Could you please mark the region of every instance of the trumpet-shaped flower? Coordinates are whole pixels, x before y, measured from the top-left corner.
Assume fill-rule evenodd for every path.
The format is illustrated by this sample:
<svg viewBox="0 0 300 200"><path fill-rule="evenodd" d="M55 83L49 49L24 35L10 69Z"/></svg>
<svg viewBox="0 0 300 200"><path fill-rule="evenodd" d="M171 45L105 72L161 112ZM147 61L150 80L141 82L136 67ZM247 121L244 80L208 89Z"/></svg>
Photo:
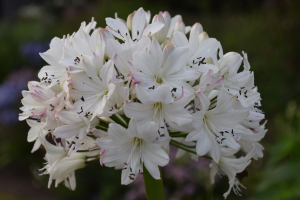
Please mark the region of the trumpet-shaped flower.
<svg viewBox="0 0 300 200"><path fill-rule="evenodd" d="M141 103L135 102L130 103L125 105L124 109L126 116L130 118L133 117L141 124L153 121L158 125L159 129L158 133L160 137L168 136L168 132L167 128L169 127L174 129L178 126L182 126L191 123L193 120L192 116L189 113L184 107L194 98L194 95L184 96L180 99L174 101L171 91L167 85L162 85L153 91L152 90L148 92L139 86L136 87L137 97Z"/></svg>
<svg viewBox="0 0 300 200"><path fill-rule="evenodd" d="M103 164L109 167L123 166L122 171L122 176L121 183L126 185L134 181L138 174L138 173L143 171L143 164L152 176L156 179L160 179L160 172L158 166L165 166L169 161L169 157L165 150L161 147L169 142L169 138L159 139L156 134L157 132L157 125L153 122L149 122L144 124L140 126L136 120L132 118L129 123L128 130L119 125L113 123L109 125L108 136L96 140L97 145L101 148L102 151L105 151L102 156L104 156L103 160Z"/></svg>
<svg viewBox="0 0 300 200"><path fill-rule="evenodd" d="M188 57L188 48L182 47L176 48L170 44L165 47L163 51L162 51L160 46L156 39L154 38L151 43L150 54L143 52L136 52L133 56L133 65L139 71L133 71L131 72L135 80L145 89L153 89L157 87L162 84L167 84L175 96L179 97L182 92L182 87L186 96L193 93L192 87L186 82L196 80L200 74L196 71L185 67L187 63Z"/></svg>

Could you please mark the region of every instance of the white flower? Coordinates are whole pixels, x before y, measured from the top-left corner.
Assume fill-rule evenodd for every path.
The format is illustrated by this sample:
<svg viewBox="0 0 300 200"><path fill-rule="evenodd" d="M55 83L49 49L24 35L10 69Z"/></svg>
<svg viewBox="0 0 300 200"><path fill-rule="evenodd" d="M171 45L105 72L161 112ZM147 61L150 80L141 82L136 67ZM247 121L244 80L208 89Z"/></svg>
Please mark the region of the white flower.
<svg viewBox="0 0 300 200"><path fill-rule="evenodd" d="M85 167L86 163L85 165L86 158L85 154L79 153L72 154L71 156L67 156L67 152L62 148L64 147L56 146L55 146L49 143L45 138L45 137L40 135L40 137L39 138L47 151L45 158L47 162L46 166L42 169L40 170L44 170L46 171L41 174L48 174L50 175L48 184L48 188L50 188L53 179L54 181L55 179L55 186L56 188L60 182L65 181L65 186L71 189L71 190L75 190L76 184L75 174L75 170Z"/></svg>
<svg viewBox="0 0 300 200"><path fill-rule="evenodd" d="M103 152L105 151L103 160L103 164L109 167L123 166L122 171L122 176L121 183L126 185L130 183L135 180L139 172L142 172L144 165L152 176L156 179L160 179L160 172L158 166L165 166L169 161L169 156L162 147L166 142L167 144L170 138L166 138L160 141L157 137L157 125L153 122L146 123L140 127L136 120L132 118L129 123L128 129L126 129L121 126L117 124L111 123L108 130L108 136L96 140L96 142Z"/></svg>
<svg viewBox="0 0 300 200"><path fill-rule="evenodd" d="M221 173L223 173L228 176L230 186L228 191L223 195L225 199L226 199L230 192L232 188L236 194L239 194L240 190L238 186L241 185L236 177L236 173L240 173L245 170L245 169L251 162L250 158L251 159L255 153L255 148L253 144L253 147L251 151L244 157L236 158L234 156L226 157L221 157L219 162L218 164L213 161L212 160L211 167L211 179L212 185L214 182L214 178L219 168L221 171Z"/></svg>
<svg viewBox="0 0 300 200"><path fill-rule="evenodd" d="M150 36L158 31L165 25L159 22L156 22L146 26L147 22L146 16L146 12L142 9L144 8L139 8L138 10L134 15L132 22L131 38L133 42L135 42L139 40L144 36ZM130 36L129 31L125 24L116 19L110 18L106 18L106 22L109 28L109 30L115 37L124 41L126 40L127 36Z"/></svg>
<svg viewBox="0 0 300 200"><path fill-rule="evenodd" d="M184 96L180 99L174 101L171 91L167 85L162 85L157 88L149 91L145 91L142 87L138 86L136 87L137 97L141 103L133 102L128 104L124 106L125 115L130 118L133 117L141 124L148 122L153 121L158 125L159 129L158 133L160 137L168 136L167 126L176 129L177 126L182 126L191 123L193 119L189 112L184 108L194 97L194 95Z"/></svg>
<svg viewBox="0 0 300 200"><path fill-rule="evenodd" d="M180 47L187 47L188 49L188 59L187 66L196 70L201 73L206 72L210 69L214 71L216 73L218 72L218 68L216 66L206 62L208 58L212 59L216 61L216 54L219 48L219 54L222 58L223 54L223 51L220 42L213 38L209 38L205 40L201 41L199 37L200 35L203 31L201 24L197 23L195 24L194 24L191 30L189 40L187 38L185 34L179 31L174 32L173 37L175 44Z"/></svg>
<svg viewBox="0 0 300 200"><path fill-rule="evenodd" d="M75 137L69 147L70 149L68 153L68 156L75 153L79 148L83 142L86 136L93 128L99 124L99 120L95 117L90 123L90 116L86 116L86 117L79 115L75 112L69 111L63 111L59 116L59 118L65 125L60 126L55 129L53 133L56 137L64 139L72 138Z"/></svg>
<svg viewBox="0 0 300 200"><path fill-rule="evenodd" d="M110 96L107 96L103 97L106 98L106 103L103 109L103 113L99 114L98 113L98 117L104 117L104 116L108 117L112 115L117 113L120 114L124 114L124 111L123 106L126 100L128 100L129 96L129 88L124 86L123 83L119 83L118 85L117 83L112 91Z"/></svg>
<svg viewBox="0 0 300 200"><path fill-rule="evenodd" d="M235 97L229 97L228 93L223 89L219 93L217 98L217 102L214 108L208 110L210 104L209 100L204 94L200 100L201 104L201 110L193 114L194 120L192 125L194 126L195 130L191 131L187 137L185 141L197 141L197 154L200 156L204 155L209 152L215 162L219 163L220 153L220 146L227 146L234 149L238 149L241 147L238 143L242 133L248 132L240 123L243 120L249 115L249 111L233 110L229 110L232 108L233 104L236 99Z"/></svg>
<svg viewBox="0 0 300 200"><path fill-rule="evenodd" d="M102 68L98 76L95 68L83 59L82 63L86 70L85 73L81 72L72 75L72 85L74 89L70 91L70 96L78 102L75 102L74 107L78 114L85 115L92 115L92 119L97 115L102 113L106 102L104 96L106 95L110 95L109 92L114 88L114 84L109 83L112 76L113 65L113 61L108 61Z"/></svg>
<svg viewBox="0 0 300 200"><path fill-rule="evenodd" d="M188 69L185 67L188 59L188 49L183 47L175 48L170 44L165 47L162 52L160 45L154 37L151 44L150 54L143 52L136 52L133 56L133 66L140 71L133 71L131 72L135 80L140 83L143 88L148 89L157 87L162 84L168 85L173 94L178 97L182 94L182 87L184 88L185 96L193 93L192 87L186 82L196 80L200 74L196 71L192 69Z"/></svg>
<svg viewBox="0 0 300 200"><path fill-rule="evenodd" d="M43 53L40 53L41 57L50 65L42 68L38 75L40 79L51 86L67 79L68 77L68 73L76 73L85 70L78 64L80 61L83 55L91 61L99 63L103 62L104 52L104 44L103 39L100 38L99 30L95 30L90 36L89 32L95 28L96 22L92 20L87 26L84 21L81 25L79 30L71 36L64 37L63 39L55 38L51 41L49 50Z"/></svg>
<svg viewBox="0 0 300 200"><path fill-rule="evenodd" d="M45 122L41 122L41 121L27 119L26 121L29 126L30 126L30 131L29 129L27 140L28 142L32 142L35 141L33 148L31 152L33 153L34 152L40 147L41 143L39 139L39 134L44 134L43 131L43 127L45 124Z"/></svg>
<svg viewBox="0 0 300 200"><path fill-rule="evenodd" d="M140 8L127 16L126 22L115 14L115 18L106 18L107 28L97 28L94 19L89 23L82 22L78 31L61 39L56 37L51 41L49 50L39 55L49 64L42 68L38 74L40 82L32 81L28 83L28 91L22 91L23 99L19 120L26 120L30 128L27 139L29 143L35 141L32 152L36 151L42 143L45 147L47 161L44 174L50 174L49 188L53 179L56 186L63 181L68 188L75 189L75 170L83 167L91 162L100 160L100 164L122 170L122 184L130 184L145 167L155 179L160 179L159 167L168 164L169 140L171 145L178 147L176 159L188 152L194 160L207 154L212 157L212 176L219 169L229 177L230 189L225 195L226 198L232 188L237 192L240 184L235 175L240 172L250 163L250 158L257 159L263 157L263 148L259 141L266 135L265 123L260 124L266 116L256 107L260 106L260 96L254 84L254 75L251 71L247 55L242 56L234 52L223 54L222 46L218 40L209 37L200 23L195 23L192 28L185 25L180 15L172 16L166 11L155 15L150 23L151 14ZM237 159L234 155L241 151L246 153L247 157ZM244 66L240 71L242 61Z"/></svg>
<svg viewBox="0 0 300 200"><path fill-rule="evenodd" d="M109 57L113 60L115 65L116 65L118 71L116 72L118 73L113 76L113 82L122 82L127 80L130 76L129 71L133 69L131 64L130 63L133 59L133 54L138 51L147 51L150 47L150 45L151 41L149 37L145 37L141 38L138 42L134 43L133 43L131 39L128 35L127 37L129 39L124 42L126 43L121 44L117 41L115 39L111 39L107 40L106 44L106 51Z"/></svg>
<svg viewBox="0 0 300 200"><path fill-rule="evenodd" d="M22 91L23 98L22 101L23 107L20 109L24 112L19 116L19 120L23 120L28 118L29 117L37 119L45 119L47 115L47 113L51 113L54 109L53 105L48 104L48 101L54 98L56 93L52 90L46 86L41 84L41 83L33 81L32 81L28 83L28 85L29 91Z"/></svg>

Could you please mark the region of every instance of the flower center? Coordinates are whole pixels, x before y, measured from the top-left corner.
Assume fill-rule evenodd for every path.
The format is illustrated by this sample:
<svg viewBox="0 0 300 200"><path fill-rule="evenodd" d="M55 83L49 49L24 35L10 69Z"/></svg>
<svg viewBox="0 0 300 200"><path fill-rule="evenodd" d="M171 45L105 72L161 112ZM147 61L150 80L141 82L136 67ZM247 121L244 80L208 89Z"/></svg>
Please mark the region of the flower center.
<svg viewBox="0 0 300 200"><path fill-rule="evenodd" d="M133 139L133 143L137 145L140 145L138 144L142 143L142 139L136 137Z"/></svg>
<svg viewBox="0 0 300 200"><path fill-rule="evenodd" d="M156 102L154 105L154 106L156 109L160 109L162 107L162 103L160 102Z"/></svg>
<svg viewBox="0 0 300 200"><path fill-rule="evenodd" d="M159 83L159 84L163 82L161 78L157 76L155 78L157 83Z"/></svg>

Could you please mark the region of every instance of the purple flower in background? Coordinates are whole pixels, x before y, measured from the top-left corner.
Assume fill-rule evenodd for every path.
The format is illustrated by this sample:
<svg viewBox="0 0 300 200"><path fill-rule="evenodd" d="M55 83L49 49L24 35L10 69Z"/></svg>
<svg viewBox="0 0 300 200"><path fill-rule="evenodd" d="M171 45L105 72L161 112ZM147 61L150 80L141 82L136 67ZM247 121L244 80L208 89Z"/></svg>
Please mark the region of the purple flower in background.
<svg viewBox="0 0 300 200"><path fill-rule="evenodd" d="M16 70L11 73L4 81L0 86L0 125L4 126L8 126L13 125L13 124L18 122L18 115L19 111L18 110L19 104L22 98L21 91L26 89L28 81L34 79L34 74L37 73L33 70L29 69L19 69L21 70Z"/></svg>
<svg viewBox="0 0 300 200"><path fill-rule="evenodd" d="M30 41L32 42L26 42L22 43L19 47L19 51L23 59L33 66L38 67L40 67L44 62L42 58L40 57L39 53L41 52L45 52L49 47L49 42L44 42L46 41L40 42L34 42Z"/></svg>

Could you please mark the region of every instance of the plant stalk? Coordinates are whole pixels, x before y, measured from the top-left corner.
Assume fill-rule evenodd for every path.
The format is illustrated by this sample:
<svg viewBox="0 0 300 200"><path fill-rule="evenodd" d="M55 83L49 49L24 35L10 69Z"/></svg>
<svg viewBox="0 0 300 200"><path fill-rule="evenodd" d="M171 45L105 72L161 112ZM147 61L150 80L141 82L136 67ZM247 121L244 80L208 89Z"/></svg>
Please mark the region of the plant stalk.
<svg viewBox="0 0 300 200"><path fill-rule="evenodd" d="M145 187L147 200L165 200L165 197L163 183L162 176L160 180L157 180L153 178L151 174L147 171L146 167L144 165L143 170L143 175Z"/></svg>

